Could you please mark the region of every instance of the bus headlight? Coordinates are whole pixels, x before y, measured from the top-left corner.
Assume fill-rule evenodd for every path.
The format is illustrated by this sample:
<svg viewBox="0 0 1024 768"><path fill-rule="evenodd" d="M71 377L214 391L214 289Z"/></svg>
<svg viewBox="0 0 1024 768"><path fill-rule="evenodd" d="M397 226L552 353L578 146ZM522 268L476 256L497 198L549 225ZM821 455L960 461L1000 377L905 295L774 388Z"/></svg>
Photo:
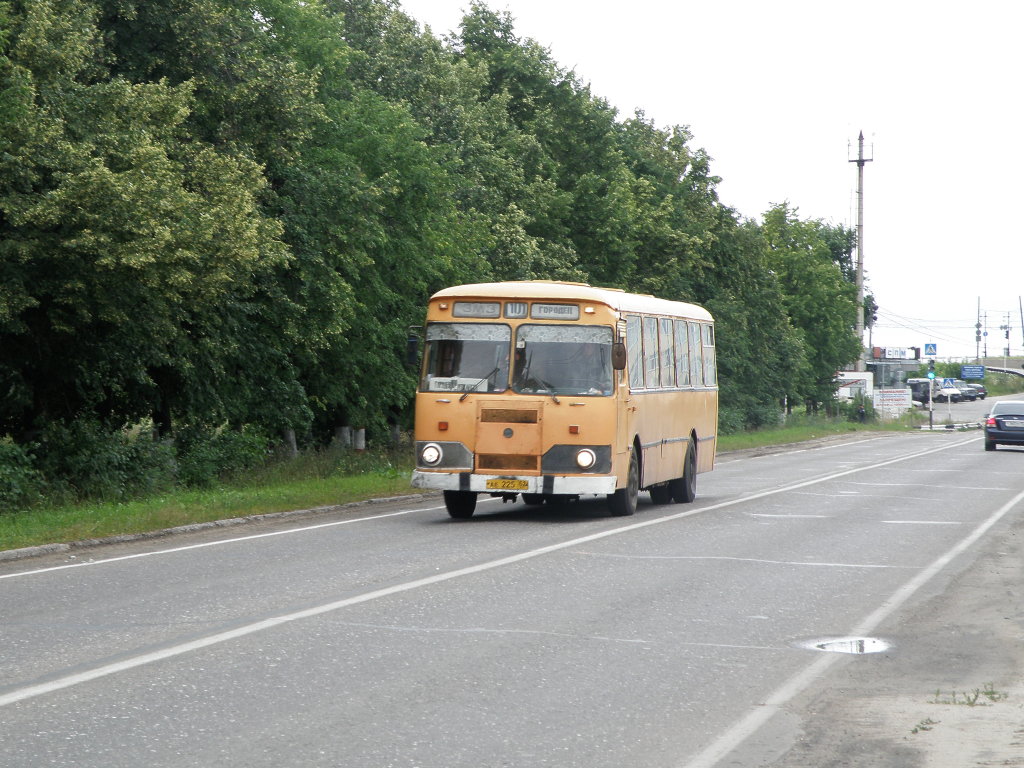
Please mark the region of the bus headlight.
<svg viewBox="0 0 1024 768"><path fill-rule="evenodd" d="M596 456L593 450L587 449L581 449L576 456L576 462L579 467L584 470L592 468L596 462Z"/></svg>
<svg viewBox="0 0 1024 768"><path fill-rule="evenodd" d="M440 463L443 456L442 448L437 443L428 443L421 449L420 456L422 464L429 466L435 466Z"/></svg>

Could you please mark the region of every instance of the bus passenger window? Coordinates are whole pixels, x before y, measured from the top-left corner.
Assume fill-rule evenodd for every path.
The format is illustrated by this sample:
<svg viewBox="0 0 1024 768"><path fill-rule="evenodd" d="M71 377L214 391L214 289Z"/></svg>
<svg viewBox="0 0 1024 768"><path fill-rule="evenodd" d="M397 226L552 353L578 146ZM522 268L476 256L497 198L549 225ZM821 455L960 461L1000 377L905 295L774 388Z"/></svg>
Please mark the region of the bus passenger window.
<svg viewBox="0 0 1024 768"><path fill-rule="evenodd" d="M674 388L676 384L675 371L675 359L673 339L673 321L668 318L660 318L660 343L661 357L660 361L661 375L661 382L663 387Z"/></svg>
<svg viewBox="0 0 1024 768"><path fill-rule="evenodd" d="M647 388L657 388L661 387L658 345L658 322L656 317L643 317L644 358L645 380Z"/></svg>
<svg viewBox="0 0 1024 768"><path fill-rule="evenodd" d="M689 324L689 339L690 371L691 385L697 387L703 386L700 324L693 322Z"/></svg>
<svg viewBox="0 0 1024 768"><path fill-rule="evenodd" d="M702 326L703 334L704 381L706 385L713 386L717 384L717 376L715 360L714 333L713 326L706 324Z"/></svg>
<svg viewBox="0 0 1024 768"><path fill-rule="evenodd" d="M689 364L689 357L687 323L681 320L675 320L675 347L677 354L676 363L677 385L681 387L689 386L691 382Z"/></svg>

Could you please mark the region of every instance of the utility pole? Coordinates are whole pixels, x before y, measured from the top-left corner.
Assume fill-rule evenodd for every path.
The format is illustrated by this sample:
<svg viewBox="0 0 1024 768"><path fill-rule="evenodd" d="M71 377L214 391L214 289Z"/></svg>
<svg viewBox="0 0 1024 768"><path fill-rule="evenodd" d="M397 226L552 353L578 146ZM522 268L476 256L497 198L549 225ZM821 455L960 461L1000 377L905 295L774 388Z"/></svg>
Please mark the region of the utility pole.
<svg viewBox="0 0 1024 768"><path fill-rule="evenodd" d="M976 354L975 356L976 362L981 362L980 353L980 347L982 336L981 329L982 331L981 316L980 295L978 298L978 303L976 323Z"/></svg>
<svg viewBox="0 0 1024 768"><path fill-rule="evenodd" d="M856 160L849 160L849 162L856 162L858 167L857 216L857 247L856 270L857 306L857 316L856 333L861 350L857 361L855 370L864 371L866 367L863 338L864 328L864 259L863 246L864 214L864 166L874 158L864 158L864 140L863 131L860 131L858 139L858 156Z"/></svg>

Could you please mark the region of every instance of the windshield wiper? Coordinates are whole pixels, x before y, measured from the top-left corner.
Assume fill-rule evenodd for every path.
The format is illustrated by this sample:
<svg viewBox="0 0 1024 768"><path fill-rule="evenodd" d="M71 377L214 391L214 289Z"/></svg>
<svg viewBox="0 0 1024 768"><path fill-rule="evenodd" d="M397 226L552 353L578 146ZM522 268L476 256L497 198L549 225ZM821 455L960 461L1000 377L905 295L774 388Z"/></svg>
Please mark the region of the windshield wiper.
<svg viewBox="0 0 1024 768"><path fill-rule="evenodd" d="M534 375L533 380L540 384L548 390L547 394L548 393L556 404L561 404L557 396L554 391L554 387L548 382L538 376Z"/></svg>
<svg viewBox="0 0 1024 768"><path fill-rule="evenodd" d="M475 389L483 382L488 380L502 368L498 365L483 377L479 379L473 387L474 389L466 390L459 399L459 403L463 401L473 392L478 390Z"/></svg>

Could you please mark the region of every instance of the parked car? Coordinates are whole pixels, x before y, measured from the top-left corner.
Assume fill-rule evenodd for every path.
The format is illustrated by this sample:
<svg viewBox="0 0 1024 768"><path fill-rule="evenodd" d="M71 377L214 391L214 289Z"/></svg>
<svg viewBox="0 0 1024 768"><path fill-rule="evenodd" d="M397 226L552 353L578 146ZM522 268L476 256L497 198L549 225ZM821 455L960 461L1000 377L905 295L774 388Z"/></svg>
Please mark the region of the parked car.
<svg viewBox="0 0 1024 768"><path fill-rule="evenodd" d="M954 386L961 391L961 400L974 402L977 397L977 393L967 382L957 379L954 380Z"/></svg>
<svg viewBox="0 0 1024 768"><path fill-rule="evenodd" d="M976 391L977 398L983 400L987 397L987 390L984 385L975 383L969 383L968 386L972 388Z"/></svg>
<svg viewBox="0 0 1024 768"><path fill-rule="evenodd" d="M918 402L926 406L930 399L931 384L932 380L925 378L911 378L906 381L906 386L910 389L912 402Z"/></svg>
<svg viewBox="0 0 1024 768"><path fill-rule="evenodd" d="M1024 401L1014 401L1005 400L994 402L984 425L984 446L986 451L995 451L997 445L1019 445L1024 446Z"/></svg>
<svg viewBox="0 0 1024 768"><path fill-rule="evenodd" d="M935 391L934 398L935 402L960 402L963 398L963 394L960 389L954 386L943 386L937 383L935 386Z"/></svg>

